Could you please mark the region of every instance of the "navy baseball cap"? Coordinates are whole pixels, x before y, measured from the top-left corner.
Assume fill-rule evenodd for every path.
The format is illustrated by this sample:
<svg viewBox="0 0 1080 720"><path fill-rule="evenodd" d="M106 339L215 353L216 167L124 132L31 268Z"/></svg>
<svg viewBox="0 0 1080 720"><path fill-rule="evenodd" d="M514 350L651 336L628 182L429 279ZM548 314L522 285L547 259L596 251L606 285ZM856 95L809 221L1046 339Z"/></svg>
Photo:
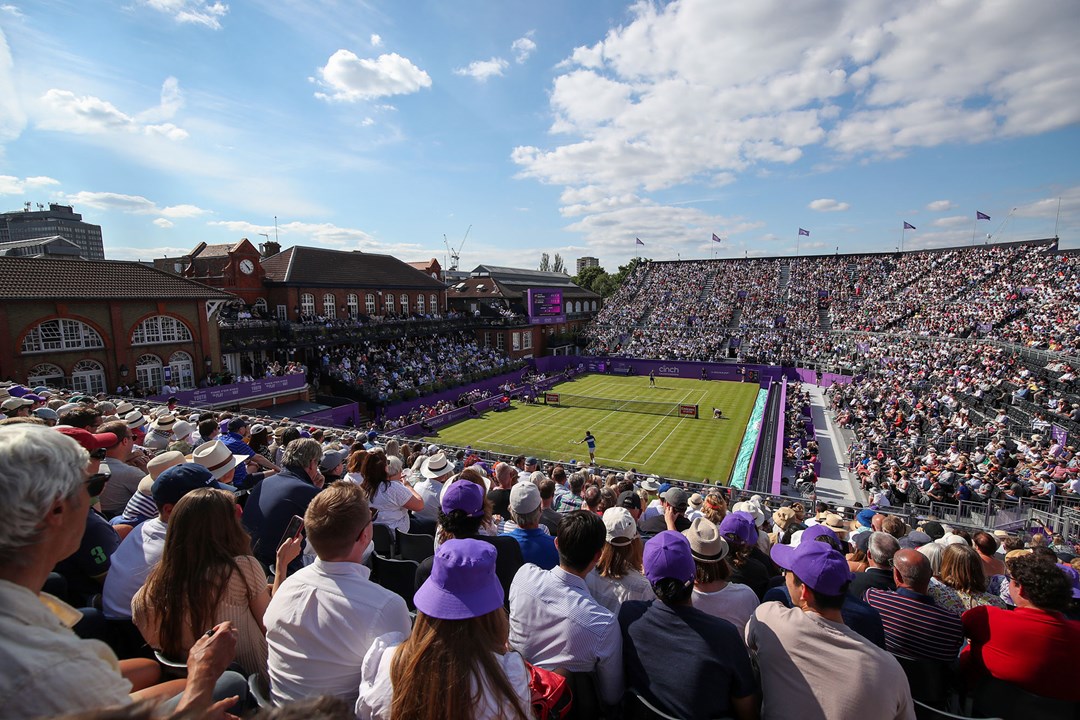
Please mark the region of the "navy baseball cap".
<svg viewBox="0 0 1080 720"><path fill-rule="evenodd" d="M153 483L151 491L152 496L159 509L176 503L187 493L200 488L215 488L219 486L212 473L204 466L192 463L183 463L167 469L161 473Z"/></svg>

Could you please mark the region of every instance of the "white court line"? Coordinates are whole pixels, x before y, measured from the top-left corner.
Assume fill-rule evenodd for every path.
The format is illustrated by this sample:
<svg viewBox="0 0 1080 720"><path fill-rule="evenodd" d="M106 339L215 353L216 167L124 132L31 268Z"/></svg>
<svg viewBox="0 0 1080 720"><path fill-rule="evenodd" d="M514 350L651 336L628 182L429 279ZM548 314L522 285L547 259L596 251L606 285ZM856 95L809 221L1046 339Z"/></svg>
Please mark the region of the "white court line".
<svg viewBox="0 0 1080 720"><path fill-rule="evenodd" d="M629 455L643 442L648 439L651 434L662 422L670 417L670 416L665 415L641 438L623 457L620 461L623 461ZM682 404L682 401L686 399L693 391L692 389L683 396L683 398L675 404ZM675 428L677 428L679 424L676 424ZM669 438L671 433L670 432L668 436ZM674 428L673 428L672 432L674 432ZM650 455L651 460L652 455Z"/></svg>
<svg viewBox="0 0 1080 720"><path fill-rule="evenodd" d="M516 421L512 424L502 428L493 435L486 436L476 441L478 442L488 441L493 437L500 436L507 431L517 427L521 423L530 418L523 418L522 420ZM536 418L531 418L531 422L514 431L515 433L526 430L542 421L547 413L543 412L538 412Z"/></svg>
<svg viewBox="0 0 1080 720"><path fill-rule="evenodd" d="M647 465L652 458L663 447L674 432L681 427L681 418L680 422L675 425L665 438L661 442L649 457L641 464L642 466ZM705 391L701 391L698 401L698 405L705 395ZM699 417L700 415L700 407L699 409ZM701 419L700 417L696 419Z"/></svg>

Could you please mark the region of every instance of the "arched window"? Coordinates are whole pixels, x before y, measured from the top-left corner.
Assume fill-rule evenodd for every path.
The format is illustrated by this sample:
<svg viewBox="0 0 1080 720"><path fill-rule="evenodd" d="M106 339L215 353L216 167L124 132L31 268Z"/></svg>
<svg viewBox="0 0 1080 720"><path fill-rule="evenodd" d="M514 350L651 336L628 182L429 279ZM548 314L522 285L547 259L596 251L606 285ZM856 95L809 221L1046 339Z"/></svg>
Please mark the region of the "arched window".
<svg viewBox="0 0 1080 720"><path fill-rule="evenodd" d="M597 303L594 299L592 302L591 300L591 310L596 312L598 308Z"/></svg>
<svg viewBox="0 0 1080 720"><path fill-rule="evenodd" d="M401 315L409 315L409 301L407 293L401 293L400 298Z"/></svg>
<svg viewBox="0 0 1080 720"><path fill-rule="evenodd" d="M435 294L430 294L430 310L433 315L438 315L439 311L439 307L438 296Z"/></svg>
<svg viewBox="0 0 1080 720"><path fill-rule="evenodd" d="M422 293L418 293L417 298L417 306L416 304L417 313L421 315L425 314L425 297Z"/></svg>
<svg viewBox="0 0 1080 720"><path fill-rule="evenodd" d="M154 316L144 320L134 329L131 339L132 345L144 345L183 342L192 342L192 336L187 327L181 322L169 316Z"/></svg>
<svg viewBox="0 0 1080 720"><path fill-rule="evenodd" d="M42 322L27 333L23 340L22 347L23 354L82 349L103 348L104 344L98 332L88 325L80 321L67 319L56 319Z"/></svg>
<svg viewBox="0 0 1080 720"><path fill-rule="evenodd" d="M310 316L315 316L315 302L314 295L309 293L305 293L300 296L300 311L301 315Z"/></svg>
<svg viewBox="0 0 1080 720"><path fill-rule="evenodd" d="M194 380L194 364L191 355L182 351L177 351L172 354L169 359L169 367L171 370L171 385L178 386L182 389L194 389L195 385Z"/></svg>
<svg viewBox="0 0 1080 720"><path fill-rule="evenodd" d="M336 319L336 299L333 293L325 293L323 299L323 316L329 319Z"/></svg>
<svg viewBox="0 0 1080 720"><path fill-rule="evenodd" d="M144 354L138 358L136 365L136 378L140 388L153 394L157 394L160 390L163 384L162 360L157 356L153 354Z"/></svg>
<svg viewBox="0 0 1080 720"><path fill-rule="evenodd" d="M367 293L365 297L365 303L366 313L368 316L372 316L376 315L376 298L374 293Z"/></svg>
<svg viewBox="0 0 1080 720"><path fill-rule="evenodd" d="M390 315L395 315L395 296L391 293L386 293L384 297L385 309L385 314Z"/></svg>
<svg viewBox="0 0 1080 720"><path fill-rule="evenodd" d="M94 360L85 359L80 361L74 366L72 374L72 387L75 391L90 395L94 395L101 392L105 392L105 375L103 367Z"/></svg>
<svg viewBox="0 0 1080 720"><path fill-rule="evenodd" d="M347 295L347 300L346 304L350 318L356 318L359 313L358 295L351 293Z"/></svg>
<svg viewBox="0 0 1080 720"><path fill-rule="evenodd" d="M51 363L42 363L33 367L28 374L27 382L31 386L37 386L42 385L59 387L64 385L64 375L61 368Z"/></svg>
<svg viewBox="0 0 1080 720"><path fill-rule="evenodd" d="M582 304L579 300L574 303L574 313L578 313L582 312Z"/></svg>
<svg viewBox="0 0 1080 720"><path fill-rule="evenodd" d="M261 298L257 298L254 304L254 308L260 316L266 316L268 312L268 306L267 302L265 298L259 297Z"/></svg>

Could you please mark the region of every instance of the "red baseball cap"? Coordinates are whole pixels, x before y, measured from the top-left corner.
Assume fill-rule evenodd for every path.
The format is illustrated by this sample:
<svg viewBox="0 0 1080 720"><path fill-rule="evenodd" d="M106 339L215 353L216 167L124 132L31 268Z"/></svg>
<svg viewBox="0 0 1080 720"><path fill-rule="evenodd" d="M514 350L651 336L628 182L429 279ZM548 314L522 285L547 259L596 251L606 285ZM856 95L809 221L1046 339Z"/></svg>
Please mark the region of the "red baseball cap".
<svg viewBox="0 0 1080 720"><path fill-rule="evenodd" d="M70 437L77 442L85 449L89 451L105 448L112 448L118 444L119 438L113 433L101 433L95 434L81 428L66 426L57 426L54 429Z"/></svg>

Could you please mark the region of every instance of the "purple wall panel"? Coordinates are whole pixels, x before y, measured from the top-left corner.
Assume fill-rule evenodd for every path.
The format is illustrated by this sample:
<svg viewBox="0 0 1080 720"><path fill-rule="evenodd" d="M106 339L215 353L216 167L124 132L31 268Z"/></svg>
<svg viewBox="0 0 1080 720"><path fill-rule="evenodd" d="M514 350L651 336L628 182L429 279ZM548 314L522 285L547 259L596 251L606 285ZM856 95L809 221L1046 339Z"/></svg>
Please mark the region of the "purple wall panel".
<svg viewBox="0 0 1080 720"><path fill-rule="evenodd" d="M296 374L266 378L248 382L183 391L175 393L181 405L190 405L194 403L207 403L242 402L247 398L275 393L302 390L306 384L306 377L302 374ZM148 399L164 403L170 396L160 395Z"/></svg>

